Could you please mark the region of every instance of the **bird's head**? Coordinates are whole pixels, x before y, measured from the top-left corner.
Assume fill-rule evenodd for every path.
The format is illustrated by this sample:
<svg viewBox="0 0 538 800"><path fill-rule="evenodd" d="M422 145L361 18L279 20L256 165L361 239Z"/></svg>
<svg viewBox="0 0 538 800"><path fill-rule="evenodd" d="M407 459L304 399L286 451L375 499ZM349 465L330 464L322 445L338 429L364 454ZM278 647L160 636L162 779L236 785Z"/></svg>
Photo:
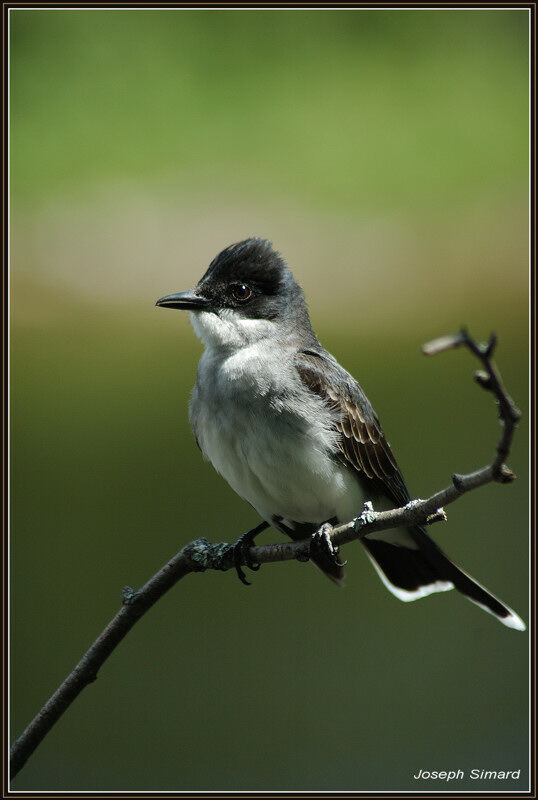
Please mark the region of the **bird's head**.
<svg viewBox="0 0 538 800"><path fill-rule="evenodd" d="M191 311L192 324L197 334L206 345L238 348L266 338L279 338L312 333L303 293L282 256L273 249L270 242L261 238L252 238L225 248L212 262L206 272L193 290L168 295L157 300L157 306Z"/></svg>

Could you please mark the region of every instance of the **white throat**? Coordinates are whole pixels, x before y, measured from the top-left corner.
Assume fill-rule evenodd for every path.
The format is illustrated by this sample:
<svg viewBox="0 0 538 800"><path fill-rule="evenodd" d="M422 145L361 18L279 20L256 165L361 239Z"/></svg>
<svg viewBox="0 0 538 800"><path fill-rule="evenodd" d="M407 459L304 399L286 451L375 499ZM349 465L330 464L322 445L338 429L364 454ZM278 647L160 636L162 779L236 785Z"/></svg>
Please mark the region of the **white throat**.
<svg viewBox="0 0 538 800"><path fill-rule="evenodd" d="M247 319L239 315L232 309L223 309L218 313L200 311L190 312L190 320L196 334L207 347L235 350L252 345L264 339L271 338L275 333L275 323L269 320L258 319Z"/></svg>

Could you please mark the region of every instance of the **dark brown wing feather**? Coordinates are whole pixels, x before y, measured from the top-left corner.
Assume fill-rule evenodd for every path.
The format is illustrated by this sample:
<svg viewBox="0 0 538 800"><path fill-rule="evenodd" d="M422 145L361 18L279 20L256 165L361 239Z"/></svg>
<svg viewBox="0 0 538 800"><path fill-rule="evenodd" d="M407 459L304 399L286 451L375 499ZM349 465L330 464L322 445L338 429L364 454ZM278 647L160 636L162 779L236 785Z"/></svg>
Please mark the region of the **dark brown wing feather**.
<svg viewBox="0 0 538 800"><path fill-rule="evenodd" d="M349 466L353 467L361 481L375 486L399 505L404 505L409 499L407 488L374 410L358 383L338 363L330 354L324 351L309 351L297 353L296 367L303 382L311 391L323 398L332 409L337 412L335 427L340 434L338 445L338 456Z"/></svg>

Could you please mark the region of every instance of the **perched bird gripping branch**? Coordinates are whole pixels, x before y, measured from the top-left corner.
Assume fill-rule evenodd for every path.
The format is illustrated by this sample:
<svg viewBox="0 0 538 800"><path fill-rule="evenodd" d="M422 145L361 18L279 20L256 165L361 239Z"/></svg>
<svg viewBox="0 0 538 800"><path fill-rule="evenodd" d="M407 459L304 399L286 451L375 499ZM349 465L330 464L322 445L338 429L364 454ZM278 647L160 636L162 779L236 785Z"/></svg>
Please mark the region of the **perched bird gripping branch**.
<svg viewBox="0 0 538 800"><path fill-rule="evenodd" d="M344 523L357 516L368 499L376 508L404 506L411 498L375 411L357 381L322 347L312 328L303 293L281 255L265 239L253 238L227 247L214 259L194 290L172 294L157 300L157 306L188 310L196 333L205 345L190 406L190 418L199 449L238 494L255 508L264 521L241 537L236 545L238 572L244 581L241 563L257 568L245 556L256 535L270 525L297 541L312 534L311 558L334 583L342 585L345 569L320 526ZM360 540L384 585L398 598L406 602L454 588L509 627L525 631L525 625L518 615L455 564L441 550L420 525L371 533Z"/></svg>

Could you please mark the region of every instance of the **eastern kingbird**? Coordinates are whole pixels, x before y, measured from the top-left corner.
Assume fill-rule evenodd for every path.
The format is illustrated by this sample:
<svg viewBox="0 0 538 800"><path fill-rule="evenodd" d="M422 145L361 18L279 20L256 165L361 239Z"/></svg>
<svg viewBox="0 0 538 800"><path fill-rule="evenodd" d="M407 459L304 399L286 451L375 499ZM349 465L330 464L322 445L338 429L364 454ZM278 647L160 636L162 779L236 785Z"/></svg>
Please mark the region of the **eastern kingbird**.
<svg viewBox="0 0 538 800"><path fill-rule="evenodd" d="M296 540L315 533L323 523L346 523L361 513L367 499L380 509L405 505L411 498L374 409L358 383L319 342L313 331L303 293L281 255L265 239L253 238L227 247L214 259L194 290L169 295L158 300L157 306L189 310L193 328L205 346L190 404L190 420L201 452L241 497L253 506L264 521L247 535L249 545L256 534L270 525ZM400 600L409 601L454 588L509 627L525 631L522 619L457 566L436 545L421 526L373 533L360 540L385 586ZM320 550L312 559L336 584L343 584L343 565Z"/></svg>

